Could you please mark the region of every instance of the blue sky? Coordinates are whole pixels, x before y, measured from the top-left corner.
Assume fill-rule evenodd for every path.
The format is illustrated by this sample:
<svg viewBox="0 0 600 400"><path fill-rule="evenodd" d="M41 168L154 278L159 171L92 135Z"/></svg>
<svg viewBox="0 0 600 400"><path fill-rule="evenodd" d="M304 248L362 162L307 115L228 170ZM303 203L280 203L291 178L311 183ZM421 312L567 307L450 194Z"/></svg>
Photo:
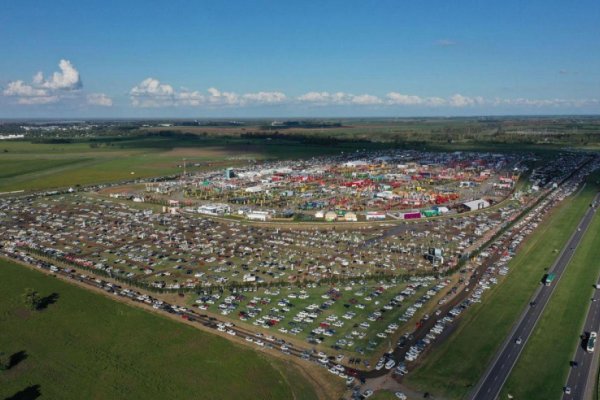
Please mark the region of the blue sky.
<svg viewBox="0 0 600 400"><path fill-rule="evenodd" d="M0 117L146 117L379 116L600 113L600 1L590 1L376 1L100 1L22 1L4 2L0 16Z"/></svg>

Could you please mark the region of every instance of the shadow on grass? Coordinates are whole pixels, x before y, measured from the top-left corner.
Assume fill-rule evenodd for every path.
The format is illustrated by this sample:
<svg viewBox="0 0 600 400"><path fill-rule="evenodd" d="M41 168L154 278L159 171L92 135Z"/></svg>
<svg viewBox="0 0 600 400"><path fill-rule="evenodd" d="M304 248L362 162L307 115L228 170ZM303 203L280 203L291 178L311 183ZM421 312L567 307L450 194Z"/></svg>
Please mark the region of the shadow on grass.
<svg viewBox="0 0 600 400"><path fill-rule="evenodd" d="M16 393L12 396L6 398L5 400L32 400L36 399L41 396L40 385L32 385Z"/></svg>
<svg viewBox="0 0 600 400"><path fill-rule="evenodd" d="M10 358L9 362L8 369L10 369L16 366L23 361L28 357L27 353L24 351L20 351L11 355Z"/></svg>
<svg viewBox="0 0 600 400"><path fill-rule="evenodd" d="M43 310L47 308L51 305L55 303L58 299L60 297L58 293L53 293L49 295L40 299L38 304L37 306L37 310Z"/></svg>

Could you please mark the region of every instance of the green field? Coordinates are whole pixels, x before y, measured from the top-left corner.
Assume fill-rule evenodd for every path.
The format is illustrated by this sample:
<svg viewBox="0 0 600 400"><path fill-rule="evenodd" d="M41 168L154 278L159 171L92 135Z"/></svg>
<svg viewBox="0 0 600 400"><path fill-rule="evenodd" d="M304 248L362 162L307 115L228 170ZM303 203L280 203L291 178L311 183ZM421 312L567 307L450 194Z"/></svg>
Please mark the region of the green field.
<svg viewBox="0 0 600 400"><path fill-rule="evenodd" d="M598 280L600 253L600 218L596 214L565 273L561 278L555 291L517 363L506 383L500 398L506 398L509 393L517 398L533 398L558 399L562 397L562 388L566 382L570 367L569 363L580 340L579 336L582 332L589 304L595 290L592 285Z"/></svg>
<svg viewBox="0 0 600 400"><path fill-rule="evenodd" d="M0 372L0 398L10 397L20 392L35 394L37 390L44 399L209 399L229 398L244 399L316 399L316 393L295 367L183 324L122 304L21 266L0 260L0 351L10 355L20 353L23 359L7 371ZM55 303L40 311L27 311L22 302L21 295L27 287L36 289L42 296L59 295Z"/></svg>
<svg viewBox="0 0 600 400"><path fill-rule="evenodd" d="M482 302L472 306L461 319L451 337L439 345L412 374L408 375L405 382L417 388L450 398L462 398L470 391L484 371L498 348L505 339L512 326L529 300L545 271L552 265L558 253L553 250L562 248L586 210L596 191L589 183L580 193L565 200L553 211L553 215L541 224L533 235L526 240L510 264L511 271L501 283L490 290Z"/></svg>
<svg viewBox="0 0 600 400"><path fill-rule="evenodd" d="M395 395L391 392L387 391L378 391L370 398L373 400L392 400L397 399Z"/></svg>
<svg viewBox="0 0 600 400"><path fill-rule="evenodd" d="M278 141L202 138L193 139L174 137L132 137L128 138L105 138L94 141L78 141L71 143L32 143L24 141L12 141L0 144L0 192L18 190L37 190L94 184L181 173L184 158L189 167L188 171L246 164L248 160L291 159L338 153L341 151L356 148L351 144L340 146L322 146L294 143L282 143ZM195 163L202 164L194 168Z"/></svg>

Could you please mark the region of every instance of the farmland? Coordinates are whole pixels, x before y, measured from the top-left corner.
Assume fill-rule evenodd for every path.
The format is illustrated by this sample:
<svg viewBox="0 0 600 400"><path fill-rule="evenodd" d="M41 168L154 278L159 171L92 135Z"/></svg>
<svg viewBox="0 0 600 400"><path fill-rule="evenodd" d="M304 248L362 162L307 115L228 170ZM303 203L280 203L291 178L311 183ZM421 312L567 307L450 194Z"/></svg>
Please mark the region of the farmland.
<svg viewBox="0 0 600 400"><path fill-rule="evenodd" d="M105 138L100 142L84 140L70 143L33 143L21 141L8 141L1 144L0 151L0 191L27 190L35 190L119 181L181 173L183 158L187 159L191 171L198 170L222 162L233 165L250 160L260 160L278 158L292 158L339 152L341 148L325 148L308 145L297 145L285 146L279 143L250 143L246 141L217 139L156 137L133 137L125 140L121 138Z"/></svg>
<svg viewBox="0 0 600 400"><path fill-rule="evenodd" d="M223 398L225 393L243 399L267 398L280 399L313 399L317 396L296 368L265 357L220 338L125 305L119 304L100 296L6 261L0 261L0 316L3 328L0 332L0 349L9 354L23 352L25 358L8 371L0 375L0 397L7 397L29 388L37 387L43 398L126 398L137 399L162 397L191 398ZM43 297L56 293L57 300L42 311L30 312L21 304L21 295L26 287L35 288Z"/></svg>
<svg viewBox="0 0 600 400"><path fill-rule="evenodd" d="M490 118L383 118L367 119L353 118L329 120L303 121L282 121L273 125L271 120L257 120L241 121L236 125L223 125L216 121L204 125L188 124L174 124L168 127L155 126L137 128L142 132L155 132L168 131L213 136L243 137L247 138L268 136L305 138L309 140L354 140L382 142L443 144L450 141L454 144L521 144L551 143L575 145L586 145L597 142L597 134L600 130L600 122L596 116L574 118L530 117L518 118L504 117Z"/></svg>

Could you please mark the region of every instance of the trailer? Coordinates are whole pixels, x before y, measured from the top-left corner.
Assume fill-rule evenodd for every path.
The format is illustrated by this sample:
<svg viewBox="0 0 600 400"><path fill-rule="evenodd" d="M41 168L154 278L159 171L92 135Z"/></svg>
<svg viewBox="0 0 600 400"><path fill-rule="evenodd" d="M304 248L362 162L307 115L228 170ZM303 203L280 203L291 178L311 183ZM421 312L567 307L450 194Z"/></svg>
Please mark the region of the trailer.
<svg viewBox="0 0 600 400"><path fill-rule="evenodd" d="M549 286L551 285L554 280L555 280L556 276L554 273L548 273L550 274L546 274L543 281L544 285Z"/></svg>
<svg viewBox="0 0 600 400"><path fill-rule="evenodd" d="M420 219L421 217L421 213L419 212L408 212L403 214L403 219L407 220L410 219Z"/></svg>

